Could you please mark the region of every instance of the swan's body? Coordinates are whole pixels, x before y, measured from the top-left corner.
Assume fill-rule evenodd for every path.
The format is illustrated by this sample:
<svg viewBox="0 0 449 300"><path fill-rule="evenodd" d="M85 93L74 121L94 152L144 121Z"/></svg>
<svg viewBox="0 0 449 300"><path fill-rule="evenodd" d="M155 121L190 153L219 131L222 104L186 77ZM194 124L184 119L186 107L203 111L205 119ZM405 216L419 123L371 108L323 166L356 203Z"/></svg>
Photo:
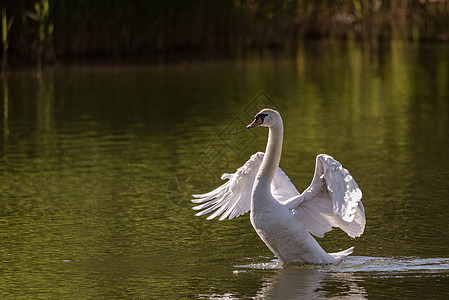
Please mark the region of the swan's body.
<svg viewBox="0 0 449 300"><path fill-rule="evenodd" d="M338 264L348 255L352 253L353 247L337 253L326 253L311 234L321 237L333 227L339 227L352 237L360 236L364 232L365 222L364 208L361 200L362 194L355 181L347 170L342 167L340 163L328 155L322 154L317 156L315 174L311 184L301 195L296 189L282 170L278 167L281 155L283 136L283 128L282 119L277 111L269 109L263 109L256 117L254 121L247 128L259 126L269 127L269 136L265 154L260 152L255 154L241 167L233 174L223 174L222 179L230 179L225 184L208 193L194 196L194 203L203 203L193 208L202 211L196 214L201 215L214 211L208 218L209 220L221 214L220 220L227 218L231 219L245 213L250 210L251 223L259 236L275 255L285 264L301 264L305 263L326 264Z"/></svg>

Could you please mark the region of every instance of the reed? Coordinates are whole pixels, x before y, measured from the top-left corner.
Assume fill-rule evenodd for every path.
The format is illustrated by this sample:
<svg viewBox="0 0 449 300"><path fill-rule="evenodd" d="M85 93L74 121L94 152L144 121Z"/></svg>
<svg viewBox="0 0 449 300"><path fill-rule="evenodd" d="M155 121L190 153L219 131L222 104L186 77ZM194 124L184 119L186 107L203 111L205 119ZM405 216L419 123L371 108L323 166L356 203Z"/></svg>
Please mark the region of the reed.
<svg viewBox="0 0 449 300"><path fill-rule="evenodd" d="M37 29L34 33L34 40L32 44L33 53L34 53L37 64L37 71L40 72L44 55L46 52L46 58L51 58L52 54L52 38L53 30L54 26L49 14L50 5L49 4L49 0L42 0L34 3L34 11L26 11L23 19L26 23L27 18L35 22L36 22L36 29Z"/></svg>
<svg viewBox="0 0 449 300"><path fill-rule="evenodd" d="M3 75L6 71L8 62L8 50L9 46L8 33L11 27L14 20L14 16L13 16L8 19L6 11L6 10L5 6L2 10L1 16L2 32L2 54L1 71Z"/></svg>

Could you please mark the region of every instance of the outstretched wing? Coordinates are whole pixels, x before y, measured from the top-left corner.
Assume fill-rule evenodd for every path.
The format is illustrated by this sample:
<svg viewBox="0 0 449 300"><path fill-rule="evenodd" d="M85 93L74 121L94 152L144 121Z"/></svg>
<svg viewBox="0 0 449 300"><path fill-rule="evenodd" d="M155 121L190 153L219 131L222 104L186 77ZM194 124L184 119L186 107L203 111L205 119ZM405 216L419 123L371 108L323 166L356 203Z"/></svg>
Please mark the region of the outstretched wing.
<svg viewBox="0 0 449 300"><path fill-rule="evenodd" d="M214 212L206 218L210 220L220 215L219 221L227 218L231 219L244 214L250 210L251 204L251 194L256 176L262 162L264 156L264 152L257 152L241 167L236 170L233 174L226 173L222 175L221 180L229 180L219 187L208 193L196 195L194 195L193 203L202 203L192 208L196 210L202 210L195 215L198 216ZM291 197L299 195L299 193L289 179L282 170L278 168L271 186L272 195L281 203L285 202Z"/></svg>
<svg viewBox="0 0 449 300"><path fill-rule="evenodd" d="M314 177L311 184L300 196L290 199L285 205L297 216L298 220L305 224L306 229L315 236L322 237L334 227L339 227L351 237L355 237L359 236L363 233L365 226L365 214L363 205L361 201L362 193L357 184L347 169L343 168L341 164L329 155L321 154L316 157L316 167Z"/></svg>

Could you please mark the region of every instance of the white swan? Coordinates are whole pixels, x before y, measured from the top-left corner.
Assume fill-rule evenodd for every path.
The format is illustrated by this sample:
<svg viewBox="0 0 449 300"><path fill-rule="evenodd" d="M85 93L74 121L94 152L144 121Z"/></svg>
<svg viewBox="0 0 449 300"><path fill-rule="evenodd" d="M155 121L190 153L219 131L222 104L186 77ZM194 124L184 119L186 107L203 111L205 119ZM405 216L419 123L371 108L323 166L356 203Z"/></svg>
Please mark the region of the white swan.
<svg viewBox="0 0 449 300"><path fill-rule="evenodd" d="M192 208L200 211L196 216L202 215L215 211L206 219L212 219L221 215L220 220L227 218L231 219L250 211L250 220L257 233L270 250L286 265L307 263L322 264L337 264L353 252L353 247L337 253L326 253L311 234L321 238L334 227L338 227L345 231L350 237L358 237L363 233L365 226L365 216L361 191L349 172L330 156L323 154L317 155L315 173L311 185L301 194L297 190L283 171L278 167L281 155L283 136L283 125L281 116L277 111L270 109L264 109L256 115L254 120L246 129L260 126L269 127L268 141L265 154L261 152L255 154L241 167L233 174L222 174L222 180L229 179L223 185L208 193L194 196L192 202L201 204Z"/></svg>

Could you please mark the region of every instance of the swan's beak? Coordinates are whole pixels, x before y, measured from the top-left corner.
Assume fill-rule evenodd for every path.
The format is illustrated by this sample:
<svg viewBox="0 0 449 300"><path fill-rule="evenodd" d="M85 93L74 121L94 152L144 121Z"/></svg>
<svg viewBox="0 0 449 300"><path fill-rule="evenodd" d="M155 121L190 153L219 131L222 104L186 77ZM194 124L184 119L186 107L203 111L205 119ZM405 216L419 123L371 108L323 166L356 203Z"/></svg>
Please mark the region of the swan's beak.
<svg viewBox="0 0 449 300"><path fill-rule="evenodd" d="M245 128L248 129L249 129L257 126L263 123L263 122L262 118L258 117L260 118L257 118L250 124Z"/></svg>

